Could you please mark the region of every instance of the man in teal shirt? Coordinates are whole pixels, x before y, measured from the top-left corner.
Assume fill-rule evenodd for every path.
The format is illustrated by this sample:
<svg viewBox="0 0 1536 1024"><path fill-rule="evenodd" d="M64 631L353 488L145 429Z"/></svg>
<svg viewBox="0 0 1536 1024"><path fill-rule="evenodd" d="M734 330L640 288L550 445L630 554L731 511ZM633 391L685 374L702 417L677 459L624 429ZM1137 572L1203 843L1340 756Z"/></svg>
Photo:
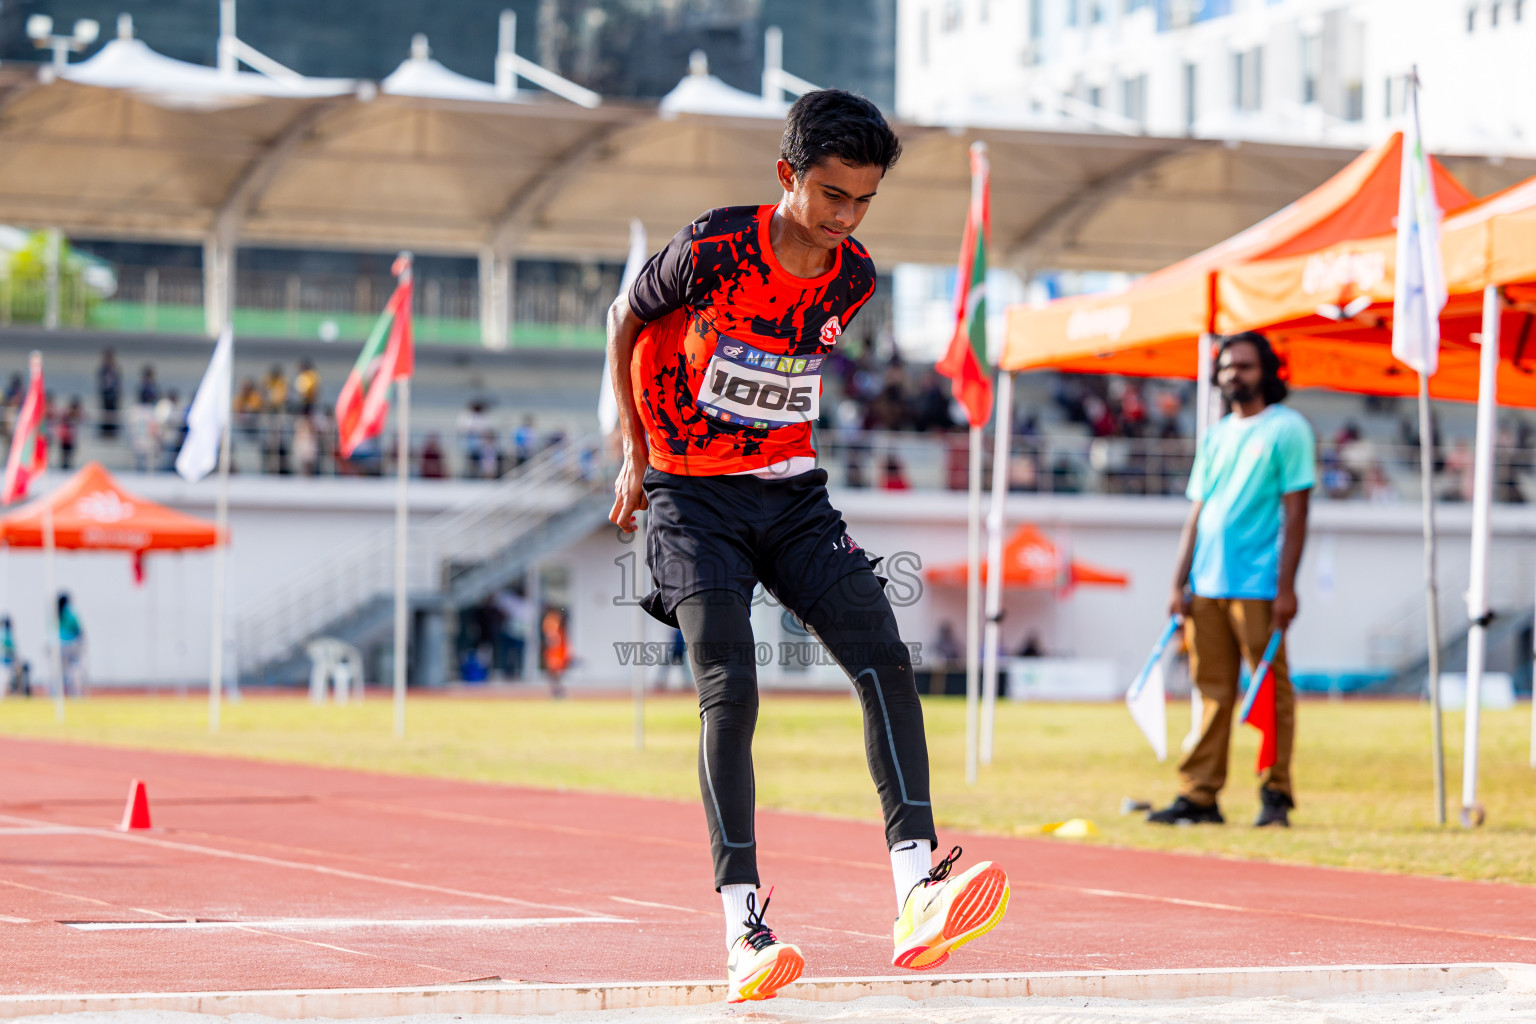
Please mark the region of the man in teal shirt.
<svg viewBox="0 0 1536 1024"><path fill-rule="evenodd" d="M1264 336L1251 332L1223 338L1215 381L1232 409L1200 443L1186 494L1194 502L1183 531L1169 612L1183 617L1192 679L1203 697L1204 713L1199 740L1179 765L1180 792L1172 806L1149 814L1148 821L1164 824L1224 823L1216 801L1226 779L1232 718L1237 703L1241 660L1257 665L1273 629L1286 630L1297 613L1295 578L1305 540L1309 495L1314 484L1315 440L1307 420L1282 403L1289 391L1280 376L1280 361ZM1289 826L1288 811L1295 806L1289 772L1294 738L1294 701L1283 640L1271 668L1276 705L1277 761L1261 775L1258 826Z"/></svg>

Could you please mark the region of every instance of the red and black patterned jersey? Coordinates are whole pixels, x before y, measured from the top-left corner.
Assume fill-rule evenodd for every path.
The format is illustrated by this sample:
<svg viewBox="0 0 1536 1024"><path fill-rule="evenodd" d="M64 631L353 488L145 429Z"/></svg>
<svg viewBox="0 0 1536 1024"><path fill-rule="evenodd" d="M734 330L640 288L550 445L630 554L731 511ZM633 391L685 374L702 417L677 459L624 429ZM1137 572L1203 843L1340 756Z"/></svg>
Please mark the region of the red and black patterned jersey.
<svg viewBox="0 0 1536 1024"><path fill-rule="evenodd" d="M700 476L746 472L797 456L814 456L811 427L819 410L821 365L856 312L875 293L876 271L867 251L850 236L836 249L831 270L816 278L793 277L780 266L768 239L774 205L712 209L686 227L648 261L629 290L629 307L646 323L635 344L631 367L634 401L647 434L650 464L663 472Z"/></svg>

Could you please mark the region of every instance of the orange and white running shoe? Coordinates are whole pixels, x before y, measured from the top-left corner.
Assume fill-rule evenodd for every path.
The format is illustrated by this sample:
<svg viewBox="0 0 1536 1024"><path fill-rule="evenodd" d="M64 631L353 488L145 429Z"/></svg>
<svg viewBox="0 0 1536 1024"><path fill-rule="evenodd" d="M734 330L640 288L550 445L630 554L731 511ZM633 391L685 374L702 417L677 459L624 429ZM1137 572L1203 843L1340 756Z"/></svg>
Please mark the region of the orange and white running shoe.
<svg viewBox="0 0 1536 1024"><path fill-rule="evenodd" d="M1001 921L1008 905L1010 892L1006 873L992 862L985 861L954 877L948 876L963 850L957 845L924 879L912 888L894 925L894 966L918 970L932 969L944 963L955 949L983 935Z"/></svg>
<svg viewBox="0 0 1536 1024"><path fill-rule="evenodd" d="M754 910L755 894L747 893L748 916L744 923L749 931L731 945L728 959L728 1003L775 998L779 989L797 980L804 969L804 958L797 946L779 941L762 920L771 896L764 899L760 908Z"/></svg>

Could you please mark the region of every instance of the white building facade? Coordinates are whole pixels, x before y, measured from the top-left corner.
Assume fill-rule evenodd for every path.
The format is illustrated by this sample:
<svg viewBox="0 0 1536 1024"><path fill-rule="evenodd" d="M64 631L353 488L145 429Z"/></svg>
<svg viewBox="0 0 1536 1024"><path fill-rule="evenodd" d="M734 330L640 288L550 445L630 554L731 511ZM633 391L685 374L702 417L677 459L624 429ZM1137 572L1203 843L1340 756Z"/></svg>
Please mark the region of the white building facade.
<svg viewBox="0 0 1536 1024"><path fill-rule="evenodd" d="M897 114L920 123L983 127L988 125L1365 147L1401 126L1408 76L1416 64L1422 85L1421 116L1426 143L1436 151L1501 155L1536 153L1536 111L1527 101L1536 85L1536 0L898 0Z"/></svg>

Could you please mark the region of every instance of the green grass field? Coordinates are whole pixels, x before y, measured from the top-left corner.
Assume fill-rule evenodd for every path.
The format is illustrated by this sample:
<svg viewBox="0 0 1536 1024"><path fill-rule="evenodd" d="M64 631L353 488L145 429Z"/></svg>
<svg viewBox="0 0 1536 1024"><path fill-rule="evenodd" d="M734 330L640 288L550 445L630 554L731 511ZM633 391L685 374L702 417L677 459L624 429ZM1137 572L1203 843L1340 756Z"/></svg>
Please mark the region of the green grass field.
<svg viewBox="0 0 1536 1024"><path fill-rule="evenodd" d="M997 757L974 789L963 784L963 701L932 697L925 702L934 779L934 802L941 826L1010 834L1037 833L1041 824L1081 816L1095 821L1101 835L1086 842L1418 874L1536 883L1536 772L1528 767L1529 711L1484 712L1481 798L1489 821L1478 831L1434 827L1427 707L1408 703L1310 702L1301 705L1296 774L1300 807L1290 832L1250 828L1258 804L1252 775L1257 733L1240 728L1224 805L1227 827L1155 828L1118 812L1123 796L1166 802L1174 791L1172 764L1158 765L1120 705L999 705ZM617 700L412 699L406 740L392 738L389 700L371 697L364 705L314 707L299 699L253 697L225 707L223 732L209 736L204 703L196 699L99 697L70 705L66 724L57 724L47 701L0 701L0 734L244 757L535 786L632 793L696 800L697 711L689 700L673 696L648 702L646 751L633 750L631 705ZM878 808L863 759L860 714L851 699L768 697L764 701L755 745L760 806L878 821ZM1453 822L1459 802L1462 717L1446 715L1448 785ZM1169 706L1174 750L1187 722L1184 704Z"/></svg>

